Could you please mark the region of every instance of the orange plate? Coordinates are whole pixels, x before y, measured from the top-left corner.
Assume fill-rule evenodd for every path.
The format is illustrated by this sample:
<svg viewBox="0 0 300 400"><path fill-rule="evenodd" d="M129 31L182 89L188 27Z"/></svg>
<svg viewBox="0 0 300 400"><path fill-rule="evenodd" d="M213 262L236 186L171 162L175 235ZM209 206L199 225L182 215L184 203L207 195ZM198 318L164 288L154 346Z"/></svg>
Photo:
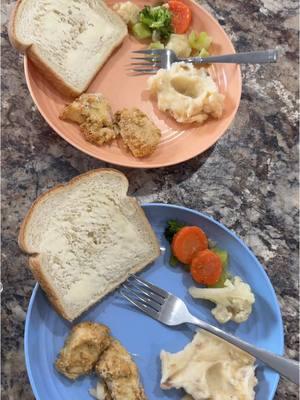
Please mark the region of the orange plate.
<svg viewBox="0 0 300 400"><path fill-rule="evenodd" d="M162 138L158 147L151 156L141 159L136 159L125 150L120 148L115 140L111 145L98 147L85 141L77 125L61 121L58 117L65 104L69 103L70 99L64 97L46 80L40 74L32 63L25 56L24 63L26 81L32 97L41 114L53 129L68 142L80 150L98 159L115 164L129 167L142 168L154 168L172 165L185 161L205 151L217 141L224 133L232 121L239 105L241 90L241 75L239 66L232 64L216 64L210 67L210 71L220 90L225 96L225 108L223 116L220 120L211 119L200 126L196 124L179 124L166 114L159 111L156 106L156 101L150 99L147 89L147 76L130 77L126 67L130 63L130 51L143 48L142 44L129 35L122 45L116 50L96 76L87 91L92 92L101 92L110 102L114 111L126 107L138 107L147 114L162 131ZM197 4L190 0L184 0L191 7L193 19L193 28L197 31L205 31L213 37L213 54L219 54L234 53L234 48L229 38L217 21L206 11ZM136 4L142 7L146 4L156 3L156 0L145 1L136 0ZM109 5L113 4L115 0L109 0Z"/></svg>

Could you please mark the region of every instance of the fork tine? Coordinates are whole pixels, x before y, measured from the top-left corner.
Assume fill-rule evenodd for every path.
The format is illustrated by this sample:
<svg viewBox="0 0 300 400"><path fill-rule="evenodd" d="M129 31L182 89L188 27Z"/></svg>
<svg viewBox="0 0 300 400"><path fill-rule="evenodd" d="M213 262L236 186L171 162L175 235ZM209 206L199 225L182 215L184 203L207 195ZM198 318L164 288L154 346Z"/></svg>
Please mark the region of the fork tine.
<svg viewBox="0 0 300 400"><path fill-rule="evenodd" d="M131 275L130 278L132 278L149 289L154 293L160 296L164 299L166 299L169 295L170 294L166 291L148 282L147 282L140 278L134 275Z"/></svg>
<svg viewBox="0 0 300 400"><path fill-rule="evenodd" d="M129 71L127 72L132 72L127 74L129 77L135 77L147 75L154 75L157 73L155 72L137 72Z"/></svg>
<svg viewBox="0 0 300 400"><path fill-rule="evenodd" d="M132 53L143 54L162 54L160 53L165 52L165 49L145 49L143 50L138 50L132 51Z"/></svg>
<svg viewBox="0 0 300 400"><path fill-rule="evenodd" d="M150 63L159 61L161 59L157 57L131 57L131 60L135 60L144 61L150 62Z"/></svg>
<svg viewBox="0 0 300 400"><path fill-rule="evenodd" d="M146 289L146 287L134 282L128 282L129 287L125 284L123 284L123 286L134 291L135 290L136 290L140 293L141 293L145 296L151 300L156 302L157 303L161 306L164 302L164 299L160 296L157 295L148 289Z"/></svg>
<svg viewBox="0 0 300 400"><path fill-rule="evenodd" d="M132 304L138 308L146 314L150 316L155 319L158 319L159 313L155 311L146 305L139 301L135 299L134 300L126 294L121 290L120 291L120 295L123 297Z"/></svg>
<svg viewBox="0 0 300 400"><path fill-rule="evenodd" d="M153 64L150 62L142 63L138 63L132 62L134 63L130 63L130 66L144 66L151 67L153 65L154 67L158 67L158 64L157 66L155 61Z"/></svg>
<svg viewBox="0 0 300 400"><path fill-rule="evenodd" d="M150 73L156 73L158 70L158 68L146 69L142 69L135 68L131 69L131 73L132 72L147 73L145 74Z"/></svg>
<svg viewBox="0 0 300 400"><path fill-rule="evenodd" d="M129 287L124 284L123 284L122 288L126 290L127 290L127 294L129 294L140 300L144 304L149 306L159 313L161 306L161 305L156 302L148 295L144 296L140 290L138 288L137 291L132 288Z"/></svg>

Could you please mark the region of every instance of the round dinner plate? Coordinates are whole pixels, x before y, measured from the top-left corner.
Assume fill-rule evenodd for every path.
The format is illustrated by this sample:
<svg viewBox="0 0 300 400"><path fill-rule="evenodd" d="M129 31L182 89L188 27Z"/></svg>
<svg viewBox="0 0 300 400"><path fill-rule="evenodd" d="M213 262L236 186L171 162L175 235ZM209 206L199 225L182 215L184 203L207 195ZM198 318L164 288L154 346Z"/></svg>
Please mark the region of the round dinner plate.
<svg viewBox="0 0 300 400"><path fill-rule="evenodd" d="M110 145L99 147L88 142L84 139L77 125L60 120L58 116L66 104L73 100L63 96L42 76L25 55L24 61L25 75L27 84L32 97L39 111L50 126L63 138L78 149L94 157L104 161L119 165L138 168L151 168L172 165L188 160L206 150L216 142L224 133L232 121L239 106L241 91L241 79L240 66L233 64L215 64L210 67L210 71L220 90L225 96L224 113L220 119L210 119L202 125L194 124L179 124L165 113L159 111L156 106L156 101L151 99L147 87L147 75L132 77L127 70L130 62L130 52L144 47L144 45L137 41L132 35L128 35L121 46L115 51L93 80L87 92L101 92L109 101L114 112L123 108L137 107L146 113L162 131L162 138L156 150L151 156L140 159L135 158L115 141ZM197 32L205 31L213 37L212 54L226 54L235 52L229 37L215 19L203 8L191 0L183 0L191 7L193 18L193 27ZM137 1L134 2L142 8L146 4L154 4L157 0ZM107 4L111 5L117 0L109 0Z"/></svg>
<svg viewBox="0 0 300 400"><path fill-rule="evenodd" d="M164 237L164 230L169 219L176 219L201 227L211 240L215 241L219 247L227 250L229 254L229 270L232 275L238 275L251 286L256 298L252 313L248 320L241 324L229 323L222 325L223 329L255 345L281 355L283 351L283 329L280 311L273 288L263 268L253 254L237 236L221 224L202 213L178 206L159 204L145 204L143 208L161 244L167 251L141 273L143 278L169 291L183 299L192 313L196 316L215 325L220 326L210 313L211 303L194 299L188 294L188 288L194 284L189 274L179 267L171 267L168 263L170 253L168 244ZM161 390L159 384L161 375L159 354L162 349L172 352L178 352L193 338L194 330L185 325L178 327L167 327L139 311L124 300L116 290L88 311L76 322L88 320L106 324L111 329L112 333L132 355L139 368L142 381L149 400L180 400L184 393L179 390ZM34 394L37 400L92 400L88 390L96 384L96 378L92 376L81 378L73 382L63 377L54 367L54 362L70 331L72 324L61 318L51 306L40 287L36 285L31 298L26 318L25 333L25 354L27 370ZM273 399L279 378L277 374L266 367L259 365L256 371L258 381L255 400L269 400Z"/></svg>

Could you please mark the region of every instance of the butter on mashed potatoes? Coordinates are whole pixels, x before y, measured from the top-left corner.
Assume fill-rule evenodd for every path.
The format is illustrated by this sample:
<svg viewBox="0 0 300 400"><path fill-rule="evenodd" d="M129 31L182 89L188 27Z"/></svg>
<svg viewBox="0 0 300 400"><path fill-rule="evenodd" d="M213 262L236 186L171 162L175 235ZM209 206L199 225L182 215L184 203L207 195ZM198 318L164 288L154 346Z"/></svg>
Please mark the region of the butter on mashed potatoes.
<svg viewBox="0 0 300 400"><path fill-rule="evenodd" d="M162 370L161 389L182 388L195 400L253 400L255 396L254 388L257 383L255 373L254 358L241 350L205 331L199 331L194 337L192 341L180 352L173 354L163 351L161 353Z"/></svg>
<svg viewBox="0 0 300 400"><path fill-rule="evenodd" d="M188 123L195 122L202 123L210 116L214 118L220 118L223 112L224 96L218 92L218 88L216 84L205 68L196 69L192 64L182 62L178 63L174 63L169 70L161 69L153 76L148 79L148 87L153 95L157 97L158 106L159 110L170 113L177 122L184 123Z"/></svg>

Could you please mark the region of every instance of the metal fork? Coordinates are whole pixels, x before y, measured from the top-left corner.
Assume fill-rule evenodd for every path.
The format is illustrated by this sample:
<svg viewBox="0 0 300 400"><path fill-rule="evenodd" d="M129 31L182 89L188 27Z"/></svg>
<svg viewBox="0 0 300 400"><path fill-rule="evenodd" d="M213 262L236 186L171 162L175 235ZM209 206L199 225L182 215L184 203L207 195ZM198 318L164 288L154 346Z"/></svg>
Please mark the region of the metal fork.
<svg viewBox="0 0 300 400"><path fill-rule="evenodd" d="M277 51L273 50L259 51L255 52L237 53L225 55L204 57L191 57L185 58L177 57L173 51L169 49L147 49L141 50L133 51L135 57L130 58L135 61L130 64L134 67L130 70L135 73L148 74L152 74L156 73L158 69L170 69L172 64L176 62L184 62L196 64L221 63L250 64L254 64L273 63L277 61ZM137 54L144 55L143 57L136 57Z"/></svg>
<svg viewBox="0 0 300 400"><path fill-rule="evenodd" d="M146 314L162 323L170 326L179 325L186 323L194 324L207 331L221 338L245 351L261 361L269 367L293 382L299 385L299 363L256 347L228 333L193 316L188 310L185 304L181 299L162 289L142 279L132 275L121 287L120 294L131 303Z"/></svg>

